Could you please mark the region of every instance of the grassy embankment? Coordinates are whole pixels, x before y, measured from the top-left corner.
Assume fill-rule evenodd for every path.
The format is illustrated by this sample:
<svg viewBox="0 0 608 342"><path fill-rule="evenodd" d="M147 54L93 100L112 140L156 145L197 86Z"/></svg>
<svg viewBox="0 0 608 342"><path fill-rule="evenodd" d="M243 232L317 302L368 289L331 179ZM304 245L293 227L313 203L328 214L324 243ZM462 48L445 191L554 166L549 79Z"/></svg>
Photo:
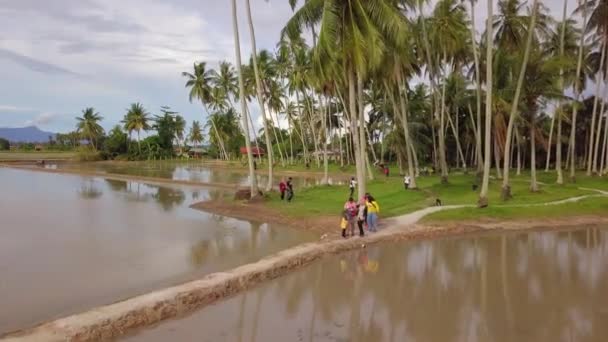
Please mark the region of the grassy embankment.
<svg viewBox="0 0 608 342"><path fill-rule="evenodd" d="M71 160L75 158L76 154L75 152L55 151L0 151L0 162L5 161L25 161L48 160Z"/></svg>
<svg viewBox="0 0 608 342"><path fill-rule="evenodd" d="M512 188L513 198L505 202L500 199L501 180L491 179L489 198L491 206L483 209L469 208L447 210L433 214L425 218L426 221L526 218L537 218L582 215L608 215L608 197L593 197L576 202L547 206L531 206L531 205L563 200L568 198L598 193L580 188L590 188L608 191L608 177L586 177L582 171L578 176L576 184L568 183L561 186L554 184L556 174L539 172L540 191L536 193L529 192L529 174L518 176L512 176ZM449 184L441 185L438 176L426 176L417 178L419 189L414 191L405 191L400 176L385 177L378 175L376 180L368 183L368 190L378 201L381 207L381 216L388 217L405 214L434 204L436 198L440 198L444 205L475 205L478 198L478 192L471 189L475 179L473 175L454 174L449 177ZM318 186L297 191L293 202L288 204L280 201L277 194L271 194L268 205L294 217L313 215L340 215L341 208L349 193L347 186Z"/></svg>

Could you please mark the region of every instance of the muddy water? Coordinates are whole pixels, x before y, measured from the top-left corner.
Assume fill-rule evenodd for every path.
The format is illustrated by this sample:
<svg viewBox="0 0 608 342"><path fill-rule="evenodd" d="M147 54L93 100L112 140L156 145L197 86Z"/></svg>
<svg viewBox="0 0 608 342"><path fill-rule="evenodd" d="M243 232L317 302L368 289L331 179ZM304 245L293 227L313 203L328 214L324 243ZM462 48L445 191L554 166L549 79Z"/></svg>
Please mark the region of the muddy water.
<svg viewBox="0 0 608 342"><path fill-rule="evenodd" d="M26 327L41 321L74 313L198 277L204 274L229 269L317 237L301 231L259 223L252 223L206 214L187 207L194 202L220 195L217 191L185 187L161 187L129 182L5 169L0 168L0 333Z"/></svg>
<svg viewBox="0 0 608 342"><path fill-rule="evenodd" d="M243 186L247 186L250 182L248 174L239 170L232 170L225 168L211 168L204 166L199 162L178 163L166 162L134 162L129 164L119 163L114 164L106 163L70 163L46 165L46 168L57 169L63 168L112 173L117 174L153 177L166 178L170 179L209 183L236 184ZM295 187L303 187L321 184L323 174L311 176L292 176ZM343 177L330 177L329 182L332 184L346 184L347 179ZM259 184L266 184L268 178L262 174L257 174L257 180ZM275 176L277 187L282 176Z"/></svg>
<svg viewBox="0 0 608 342"><path fill-rule="evenodd" d="M134 341L506 341L606 341L608 332L608 230L583 229L569 232L537 232L525 234L494 235L432 241L387 244L329 258L302 270L200 311L179 320L170 321L126 339Z"/></svg>

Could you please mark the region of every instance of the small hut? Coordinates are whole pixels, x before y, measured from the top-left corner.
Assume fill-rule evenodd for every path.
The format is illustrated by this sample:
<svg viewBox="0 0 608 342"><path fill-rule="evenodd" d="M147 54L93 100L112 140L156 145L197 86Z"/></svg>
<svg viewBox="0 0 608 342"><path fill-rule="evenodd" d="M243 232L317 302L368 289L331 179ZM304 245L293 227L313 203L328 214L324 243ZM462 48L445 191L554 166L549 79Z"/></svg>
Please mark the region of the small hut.
<svg viewBox="0 0 608 342"><path fill-rule="evenodd" d="M251 147L251 151L254 157L262 157L266 154L265 153L264 149L255 147ZM247 155L247 151L248 152L246 147L241 147L240 150L241 155L243 156Z"/></svg>

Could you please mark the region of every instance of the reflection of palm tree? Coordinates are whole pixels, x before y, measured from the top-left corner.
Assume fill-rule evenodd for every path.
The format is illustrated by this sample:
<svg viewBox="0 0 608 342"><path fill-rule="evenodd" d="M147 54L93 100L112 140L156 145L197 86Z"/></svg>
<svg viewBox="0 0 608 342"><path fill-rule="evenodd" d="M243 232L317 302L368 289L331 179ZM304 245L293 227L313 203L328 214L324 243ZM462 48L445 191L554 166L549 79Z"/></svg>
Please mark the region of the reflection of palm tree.
<svg viewBox="0 0 608 342"><path fill-rule="evenodd" d="M127 182L125 181L110 179L105 179L106 182L113 191L118 192L122 192L127 191Z"/></svg>
<svg viewBox="0 0 608 342"><path fill-rule="evenodd" d="M178 189L169 188L165 187L158 187L156 195L154 196L159 203L165 211L169 211L173 209L173 207L177 205L181 205L185 200L185 196L184 192Z"/></svg>
<svg viewBox="0 0 608 342"><path fill-rule="evenodd" d="M193 265L199 267L204 265L207 261L209 254L210 248L211 248L209 240L202 240L196 244L191 247L190 254L190 258Z"/></svg>
<svg viewBox="0 0 608 342"><path fill-rule="evenodd" d="M91 179L83 183L79 191L79 195L84 199L95 199L101 197L103 193L95 186L95 182Z"/></svg>

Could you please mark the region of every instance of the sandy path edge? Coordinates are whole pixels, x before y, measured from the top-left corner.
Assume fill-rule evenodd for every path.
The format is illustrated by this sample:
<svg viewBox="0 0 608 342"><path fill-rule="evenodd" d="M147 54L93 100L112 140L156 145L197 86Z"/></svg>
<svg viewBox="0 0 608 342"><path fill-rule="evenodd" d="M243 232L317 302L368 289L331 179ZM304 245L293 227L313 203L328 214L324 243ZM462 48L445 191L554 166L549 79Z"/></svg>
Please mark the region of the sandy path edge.
<svg viewBox="0 0 608 342"><path fill-rule="evenodd" d="M542 220L528 220L503 222L477 223L470 225L455 223L438 226L413 224L401 225L394 224L378 233L361 238L336 239L303 244L261 259L257 262L237 267L229 271L210 274L198 280L163 289L46 323L33 328L5 335L0 341L88 341L111 340L167 319L181 316L251 288L258 284L278 277L309 264L327 255L358 249L370 244L388 241L429 239L487 231L526 230L550 226L553 230L575 225L608 225L608 217L587 216L552 221ZM427 208L426 213L441 209ZM386 219L389 225L397 222Z"/></svg>

